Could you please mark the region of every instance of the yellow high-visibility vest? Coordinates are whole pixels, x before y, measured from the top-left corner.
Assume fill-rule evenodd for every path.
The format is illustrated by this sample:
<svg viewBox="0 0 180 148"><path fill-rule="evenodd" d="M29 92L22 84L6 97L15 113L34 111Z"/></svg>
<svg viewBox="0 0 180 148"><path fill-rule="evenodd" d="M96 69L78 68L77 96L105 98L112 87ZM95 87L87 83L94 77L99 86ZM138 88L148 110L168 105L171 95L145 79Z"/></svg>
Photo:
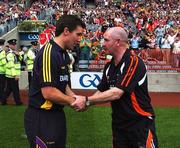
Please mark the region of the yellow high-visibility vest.
<svg viewBox="0 0 180 148"><path fill-rule="evenodd" d="M5 74L6 68L6 56L5 49L4 51L1 47L0 49L0 74Z"/></svg>
<svg viewBox="0 0 180 148"><path fill-rule="evenodd" d="M15 55L11 49L9 49L11 50L7 52L6 58L7 62L6 65L6 69L5 73L6 77L10 78L14 78L16 76L15 63Z"/></svg>

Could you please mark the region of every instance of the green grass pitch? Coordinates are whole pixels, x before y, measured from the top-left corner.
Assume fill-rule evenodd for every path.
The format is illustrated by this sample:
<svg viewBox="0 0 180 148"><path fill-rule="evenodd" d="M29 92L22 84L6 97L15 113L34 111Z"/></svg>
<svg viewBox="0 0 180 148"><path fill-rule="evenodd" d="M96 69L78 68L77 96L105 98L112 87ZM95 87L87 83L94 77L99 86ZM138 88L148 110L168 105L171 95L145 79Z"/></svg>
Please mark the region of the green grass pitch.
<svg viewBox="0 0 180 148"><path fill-rule="evenodd" d="M84 112L77 113L68 107L65 108L67 123L67 128L68 132L67 141L67 148L111 148L112 146L111 139L112 135L111 128L111 107L91 107L88 111ZM0 106L0 148L28 148L28 144L27 140L24 136L24 131L23 118L24 114L25 106L18 107L14 106ZM180 108L155 108L156 116L156 124L157 132L159 143L159 148L180 148Z"/></svg>

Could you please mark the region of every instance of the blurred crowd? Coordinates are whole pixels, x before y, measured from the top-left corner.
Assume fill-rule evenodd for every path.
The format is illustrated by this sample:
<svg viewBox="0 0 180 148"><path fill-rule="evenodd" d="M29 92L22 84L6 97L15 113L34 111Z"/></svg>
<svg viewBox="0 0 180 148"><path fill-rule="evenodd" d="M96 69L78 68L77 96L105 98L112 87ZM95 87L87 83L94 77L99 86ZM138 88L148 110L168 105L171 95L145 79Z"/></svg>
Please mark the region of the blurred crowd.
<svg viewBox="0 0 180 148"><path fill-rule="evenodd" d="M95 5L86 5L85 1L81 0L59 0L53 1L50 0L46 1L37 1L32 4L30 8L26 8L22 6L15 4L5 4L1 6L0 10L1 23L8 23L8 19L12 19L17 22L28 19L36 20L38 15L43 11L46 10L46 16L49 16L47 21L55 26L56 21L64 14L68 14L77 15L86 23L87 29L84 33L82 40L79 47L77 47L78 55L76 55L76 59L81 60L97 60L101 59L104 60L109 59L108 50L103 48L103 32L109 27L117 26L122 27L128 32L129 36L129 41L130 49L135 53L141 55L144 60L152 59L160 61L164 61L168 65L172 64L176 67L180 67L179 60L179 47L179 16L178 18L179 10L179 2L176 0L126 0L116 3L111 0L97 0Z"/></svg>
<svg viewBox="0 0 180 148"><path fill-rule="evenodd" d="M136 53L141 54L144 60L153 59L163 61L167 64L172 64L176 67L179 67L179 54L180 50L179 35L179 16L178 18L179 10L179 2L174 0L168 0L164 1L154 0L129 1L125 1L120 3L114 3L111 1L100 1L93 7L87 7L76 1L70 1L67 3L62 3L62 7L59 12L59 13L72 14L80 16L87 25L87 29L85 32L80 45L80 60L99 59L106 59L108 54L107 50L103 48L103 32L109 27L117 26L122 27L129 33L129 40L130 48ZM154 51L156 51L155 57L153 56Z"/></svg>
<svg viewBox="0 0 180 148"><path fill-rule="evenodd" d="M48 16L52 15L50 11L49 12L49 7L52 7L38 1L36 1L30 6L32 7L25 7L25 4L23 3L8 3L0 2L0 34L4 31L8 32L9 31L15 27L21 22L25 20L36 20L40 19L40 20L44 19L48 19Z"/></svg>

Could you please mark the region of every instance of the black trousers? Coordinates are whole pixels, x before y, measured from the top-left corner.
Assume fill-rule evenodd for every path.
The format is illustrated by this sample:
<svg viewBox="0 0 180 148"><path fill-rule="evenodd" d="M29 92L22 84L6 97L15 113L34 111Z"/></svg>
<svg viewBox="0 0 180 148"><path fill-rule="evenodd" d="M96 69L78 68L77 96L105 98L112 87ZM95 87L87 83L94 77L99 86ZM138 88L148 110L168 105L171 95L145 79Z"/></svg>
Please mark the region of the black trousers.
<svg viewBox="0 0 180 148"><path fill-rule="evenodd" d="M2 99L4 98L5 93L6 79L6 78L4 74L0 74L0 100L2 103Z"/></svg>
<svg viewBox="0 0 180 148"><path fill-rule="evenodd" d="M18 105L22 103L21 102L19 90L19 80L15 80L15 78L6 78L7 83L5 84L7 84L5 88L5 94L2 101L5 103L6 103L7 99L11 93L12 91L14 99L16 104Z"/></svg>
<svg viewBox="0 0 180 148"><path fill-rule="evenodd" d="M32 72L28 72L28 80L29 90L30 88L32 76Z"/></svg>
<svg viewBox="0 0 180 148"><path fill-rule="evenodd" d="M126 129L122 129L116 124L112 124L113 136L113 148L150 148L158 148L158 142L156 134L155 125L154 119L149 119L148 117L144 117L141 121L137 122L137 124L130 127Z"/></svg>
<svg viewBox="0 0 180 148"><path fill-rule="evenodd" d="M42 110L33 108L32 107L28 107L26 111L25 110L24 121L25 131L27 135L28 140L30 144L30 148L36 148L37 144L39 146L43 143L49 148L65 148L66 136L66 122L65 115L63 110L59 111ZM39 145L39 140L42 143L40 144Z"/></svg>

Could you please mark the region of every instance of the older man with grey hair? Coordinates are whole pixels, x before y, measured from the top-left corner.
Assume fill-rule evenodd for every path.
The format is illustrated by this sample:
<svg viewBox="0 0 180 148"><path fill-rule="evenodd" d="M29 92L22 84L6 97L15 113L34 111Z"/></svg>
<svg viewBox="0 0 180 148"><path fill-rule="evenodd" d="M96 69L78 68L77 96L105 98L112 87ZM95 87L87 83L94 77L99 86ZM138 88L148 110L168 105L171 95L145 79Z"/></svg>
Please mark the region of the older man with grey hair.
<svg viewBox="0 0 180 148"><path fill-rule="evenodd" d="M114 27L107 30L104 34L104 45L109 51L113 57L111 61L107 63L104 69L102 79L100 83L97 87L98 91L94 95L87 97L80 96L76 96L76 101L72 105L76 111L81 111L90 106L96 104L100 103L111 102L112 110L112 120L113 142L113 148L154 148L158 146L155 128L155 115L151 103L151 99L148 93L147 80L147 75L146 68L141 58L135 55L132 55L128 47L128 36L126 32L123 28L118 27Z"/></svg>

